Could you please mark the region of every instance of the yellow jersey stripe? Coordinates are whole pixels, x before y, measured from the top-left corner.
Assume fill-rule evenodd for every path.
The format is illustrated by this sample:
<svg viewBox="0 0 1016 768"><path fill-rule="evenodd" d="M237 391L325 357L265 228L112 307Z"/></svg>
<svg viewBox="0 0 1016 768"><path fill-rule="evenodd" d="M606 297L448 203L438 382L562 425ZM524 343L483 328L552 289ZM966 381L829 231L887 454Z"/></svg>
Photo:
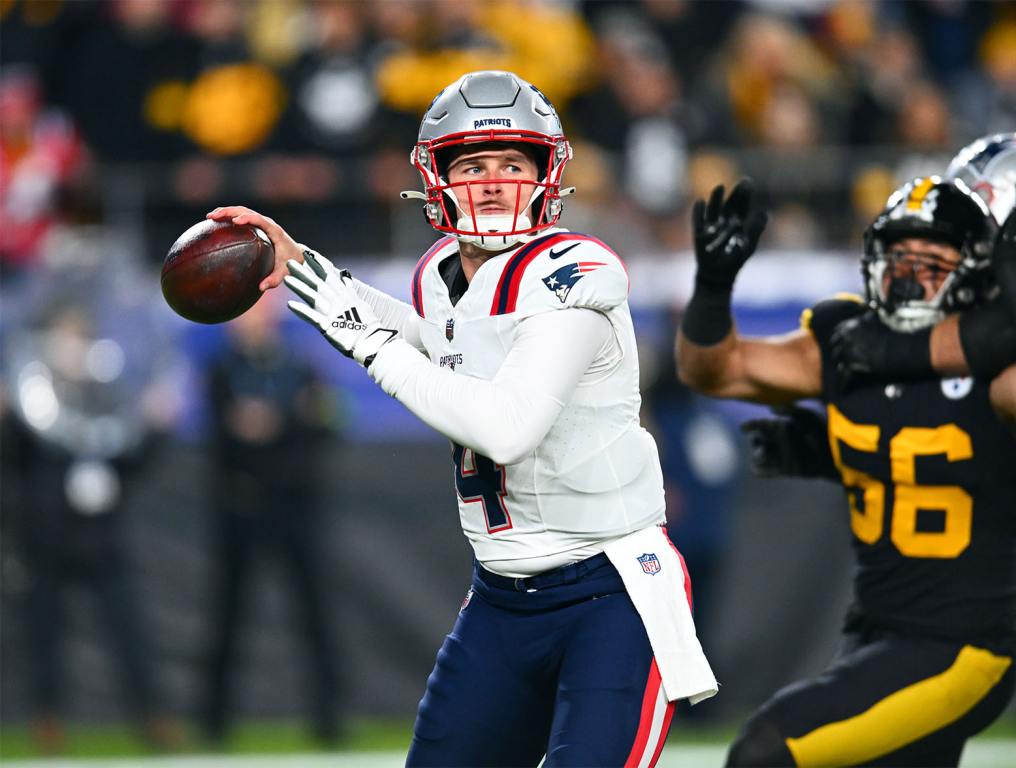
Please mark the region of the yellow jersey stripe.
<svg viewBox="0 0 1016 768"><path fill-rule="evenodd" d="M798 766L854 765L867 762L901 748L957 720L973 708L999 681L1012 663L1011 657L997 656L986 650L967 645L962 648L952 666L942 673L913 684L891 694L860 714L850 718L822 726L801 737L786 739L786 744Z"/></svg>

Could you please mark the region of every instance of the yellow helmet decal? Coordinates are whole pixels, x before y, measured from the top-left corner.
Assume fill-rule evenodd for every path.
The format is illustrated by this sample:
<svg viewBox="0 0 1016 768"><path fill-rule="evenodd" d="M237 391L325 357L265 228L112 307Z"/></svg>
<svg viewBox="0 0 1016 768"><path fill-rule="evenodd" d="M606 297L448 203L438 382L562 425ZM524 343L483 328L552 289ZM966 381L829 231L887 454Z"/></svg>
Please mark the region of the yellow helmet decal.
<svg viewBox="0 0 1016 768"><path fill-rule="evenodd" d="M913 187L908 198L907 206L907 210L916 211L920 210L929 191L934 185L935 181L932 177L922 179L917 183Z"/></svg>

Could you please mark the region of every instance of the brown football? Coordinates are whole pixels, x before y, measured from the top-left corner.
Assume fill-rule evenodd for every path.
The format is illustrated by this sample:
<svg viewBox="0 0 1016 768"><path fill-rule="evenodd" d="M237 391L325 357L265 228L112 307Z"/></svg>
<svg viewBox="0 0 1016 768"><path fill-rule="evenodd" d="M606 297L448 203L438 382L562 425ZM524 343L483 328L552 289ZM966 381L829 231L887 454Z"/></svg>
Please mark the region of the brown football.
<svg viewBox="0 0 1016 768"><path fill-rule="evenodd" d="M186 319L202 323L219 323L235 318L251 307L262 296L258 285L274 268L274 249L266 234L254 226L204 220L186 230L171 247L162 265L161 284L164 297L171 308Z"/></svg>

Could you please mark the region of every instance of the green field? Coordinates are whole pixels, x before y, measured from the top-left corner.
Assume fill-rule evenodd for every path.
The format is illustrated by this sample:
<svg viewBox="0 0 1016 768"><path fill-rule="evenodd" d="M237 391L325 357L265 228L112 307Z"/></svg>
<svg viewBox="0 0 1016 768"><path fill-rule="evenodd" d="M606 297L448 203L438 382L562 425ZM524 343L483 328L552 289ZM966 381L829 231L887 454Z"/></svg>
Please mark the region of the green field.
<svg viewBox="0 0 1016 768"><path fill-rule="evenodd" d="M395 768L403 764L412 725L406 722L373 720L350 723L343 740L333 748L323 749L310 738L300 725L276 722L250 723L237 727L229 740L214 752L186 734L180 751L169 754L152 752L129 728L113 726L68 728L66 750L60 757L43 757L35 748L27 728L18 726L3 727L0 733L0 762L11 768L63 768L67 766L87 766L91 768L239 768L249 766L256 768ZM734 728L691 726L675 727L658 764L659 768L705 768L722 765L727 746L734 734ZM1016 762L1016 723L1008 717L969 743L962 764L963 768L1011 768Z"/></svg>

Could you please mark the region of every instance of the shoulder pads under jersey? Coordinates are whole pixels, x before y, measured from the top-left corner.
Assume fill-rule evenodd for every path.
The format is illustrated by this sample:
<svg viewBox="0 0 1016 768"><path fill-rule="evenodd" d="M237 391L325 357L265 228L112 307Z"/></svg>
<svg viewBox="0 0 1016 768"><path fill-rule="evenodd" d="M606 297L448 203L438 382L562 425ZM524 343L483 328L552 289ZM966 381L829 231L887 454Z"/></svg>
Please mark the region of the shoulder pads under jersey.
<svg viewBox="0 0 1016 768"><path fill-rule="evenodd" d="M831 337L836 326L842 321L864 313L868 309L861 297L855 294L847 293L838 293L833 298L821 300L810 308L805 309L802 313L800 322L801 327L811 331L821 346Z"/></svg>
<svg viewBox="0 0 1016 768"><path fill-rule="evenodd" d="M554 309L577 307L606 311L626 302L629 284L626 268L618 255L600 240L586 235L568 232L558 232L533 241L513 255L506 265L494 295L491 314L519 313L531 315Z"/></svg>

